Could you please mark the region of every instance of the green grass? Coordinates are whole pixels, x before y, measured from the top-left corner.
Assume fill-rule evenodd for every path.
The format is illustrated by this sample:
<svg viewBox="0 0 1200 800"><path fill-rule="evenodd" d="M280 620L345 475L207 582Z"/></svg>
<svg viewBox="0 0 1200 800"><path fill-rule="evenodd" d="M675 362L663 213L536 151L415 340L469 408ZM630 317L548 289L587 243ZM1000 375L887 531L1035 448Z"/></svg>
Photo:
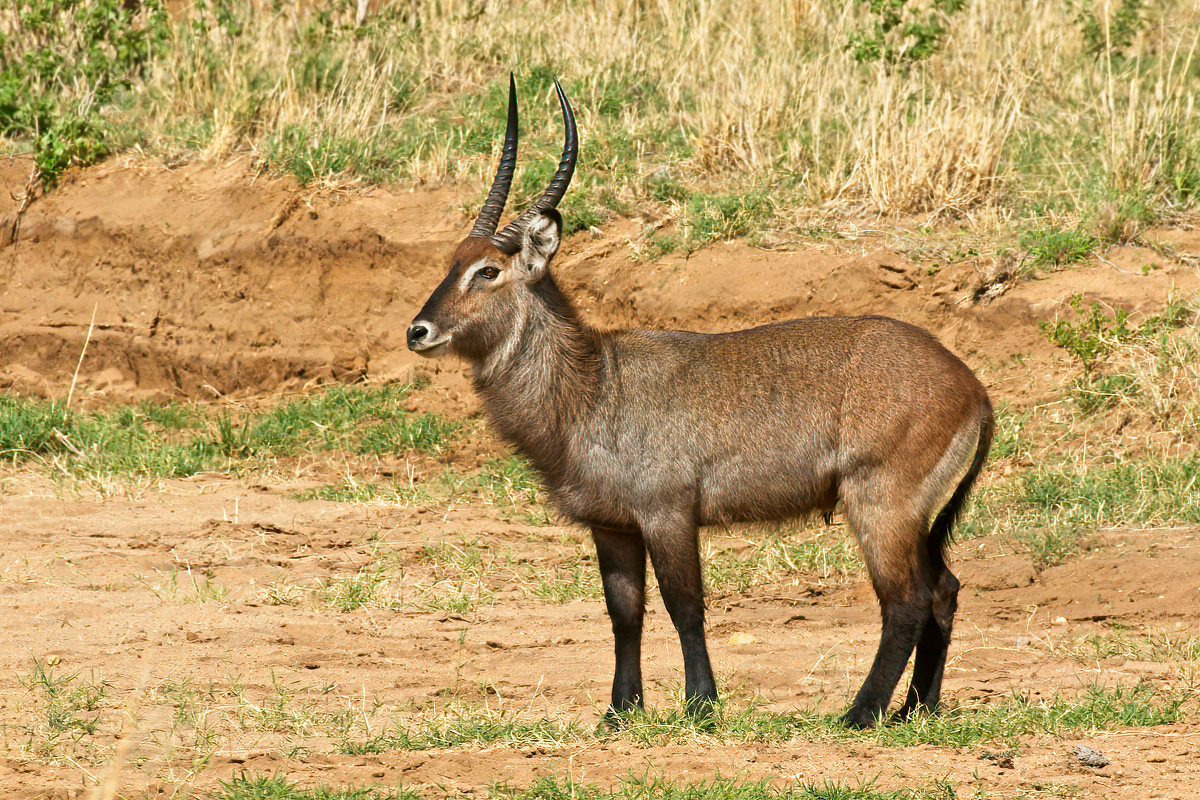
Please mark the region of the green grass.
<svg viewBox="0 0 1200 800"><path fill-rule="evenodd" d="M379 590L385 578L377 571L334 580L319 591L319 596L322 601L339 611L348 612L370 605L376 601Z"/></svg>
<svg viewBox="0 0 1200 800"><path fill-rule="evenodd" d="M1087 261L1100 248L1100 240L1092 234L1079 229L1071 230L1047 228L1028 231L1020 237L1020 244L1028 250L1032 264L1038 267L1060 268L1073 264Z"/></svg>
<svg viewBox="0 0 1200 800"><path fill-rule="evenodd" d="M788 783L781 786L774 783L741 781L716 774L692 783L675 783L659 777L626 777L618 785L607 787L577 783L568 778L543 778L526 787L518 787L507 784L494 785L485 795L493 800L951 800L957 796L950 784L933 782L926 788L879 790L869 781L848 784L828 782L818 783ZM370 788L303 788L281 777L250 776L242 775L222 784L214 800L416 800L420 798L450 796L444 789L423 794L409 788L386 789Z"/></svg>
<svg viewBox="0 0 1200 800"><path fill-rule="evenodd" d="M24 748L38 758L53 758L97 733L102 711L102 703L108 693L108 684L93 677L89 680L81 678L79 673L57 674L52 664L35 658L31 673L17 678L19 682L33 697L36 710L19 729L25 738Z"/></svg>
<svg viewBox="0 0 1200 800"><path fill-rule="evenodd" d="M1112 658L1120 658L1133 661L1145 661L1161 663L1189 663L1200 662L1200 637L1188 631L1173 632L1163 631L1137 634L1115 625L1111 631L1101 634L1091 634L1081 639L1059 646L1076 660L1086 663Z"/></svg>
<svg viewBox="0 0 1200 800"><path fill-rule="evenodd" d="M337 385L314 394L285 402L265 412L214 410L181 404L127 406L93 411L68 410L62 403L0 394L0 462L17 465L32 461L56 465L75 477L121 476L159 478L182 477L209 470L249 469L298 454L339 450L359 455L396 456L411 452L436 453L455 435L460 424L433 414L415 414L404 409L404 400L414 388L410 383L374 387Z"/></svg>
<svg viewBox="0 0 1200 800"><path fill-rule="evenodd" d="M357 754L401 750L423 750L461 746L560 747L596 740L617 739L645 747L718 741L776 743L795 740L833 742L865 742L884 747L931 745L943 747L1014 746L1030 735L1076 736L1099 731L1173 724L1183 718L1183 705L1193 698L1189 693L1163 693L1147 682L1132 686L1107 688L1093 686L1075 696L1057 694L1040 700L1015 694L1006 698L946 706L935 716L923 716L862 731L844 727L839 716L813 711L778 713L764 711L757 703L721 702L712 718L698 720L685 714L678 703L667 709L651 708L620 714L616 725L590 729L571 719L530 719L489 708L453 704L365 740L343 743L343 751Z"/></svg>
<svg viewBox="0 0 1200 800"><path fill-rule="evenodd" d="M1181 706L1191 698L1186 694L1161 694L1152 684L1145 683L1110 689L1094 686L1077 696L1058 695L1038 700L1015 694L1000 701L943 707L936 716L924 716L863 731L848 729L841 724L839 716L811 712L767 714L751 705L742 709L723 709L713 722L695 720L675 709L631 714L619 734L643 745L685 741L695 735L710 736L720 740L779 742L797 738L824 741L868 741L883 747L904 747L924 744L951 747L968 747L983 744L1016 744L1022 737L1037 734L1065 736L1091 731L1170 724L1181 718Z"/></svg>
<svg viewBox="0 0 1200 800"><path fill-rule="evenodd" d="M998 478L977 490L971 511L965 517L957 534L964 538L996 534L1013 537L1029 554L1037 567L1055 566L1079 549L1098 528L1122 526L1162 526L1200 523L1200 495L1194 489L1200 481L1200 458L1162 458L1146 457L1126 462L1098 456L1085 464L1043 464L1005 478Z"/></svg>
<svg viewBox="0 0 1200 800"><path fill-rule="evenodd" d="M564 533L556 542L533 536L523 546L505 545L465 536L429 541L408 561L383 546L375 551L375 562L357 575L338 579L317 590L317 599L325 606L347 612L364 606L469 612L491 603L506 592L550 604L603 599L603 588L591 538ZM854 539L829 529L806 535L795 532L785 535L754 530L747 533L754 537L746 547L704 545L705 580L708 591L720 594L744 592L756 586L779 584L800 576L826 578L854 573L861 568ZM295 587L283 585L274 587L272 603L291 604L299 601ZM655 579L651 570L647 577L653 588Z"/></svg>
<svg viewBox="0 0 1200 800"><path fill-rule="evenodd" d="M363 481L351 476L335 484L330 484L303 491L295 495L299 499L317 499L338 502L366 503L382 501L410 505L417 503L437 504L453 502L463 497L477 498L502 510L503 516L536 526L545 526L551 523L551 512L544 499L540 480L525 459L513 454L488 460L479 471L464 474L448 468L438 475L419 484L401 480ZM444 436L440 431L433 441L441 441ZM435 425L448 425L440 419Z"/></svg>
<svg viewBox="0 0 1200 800"><path fill-rule="evenodd" d="M221 781L219 790L213 797L217 800L419 800L423 796L412 789L383 790L379 789L330 788L324 787L302 788L279 776L255 776L239 775L228 781Z"/></svg>
<svg viewBox="0 0 1200 800"><path fill-rule="evenodd" d="M381 753L393 750L415 751L464 746L488 746L497 745L550 748L556 749L566 745L582 741L590 736L589 730L579 722L540 719L523 720L492 712L464 709L459 713L454 712L411 727L401 727L361 742L346 742L342 748L343 752L356 755Z"/></svg>
<svg viewBox="0 0 1200 800"><path fill-rule="evenodd" d="M781 582L785 577L801 573L808 575L816 574L824 578L856 572L862 568L857 543L847 532L828 529L812 534L799 529L776 533L752 529L746 533L750 544L741 551L727 548L705 553L704 568L706 585L712 590L724 592L744 592L755 586Z"/></svg>

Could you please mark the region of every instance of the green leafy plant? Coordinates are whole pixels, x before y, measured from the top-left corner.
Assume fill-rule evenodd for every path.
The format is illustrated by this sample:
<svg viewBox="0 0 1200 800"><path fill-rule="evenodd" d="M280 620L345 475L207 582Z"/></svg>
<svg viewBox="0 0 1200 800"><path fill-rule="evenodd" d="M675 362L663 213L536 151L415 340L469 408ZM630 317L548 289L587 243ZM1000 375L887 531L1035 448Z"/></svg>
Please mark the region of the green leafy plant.
<svg viewBox="0 0 1200 800"><path fill-rule="evenodd" d="M1141 324L1131 324L1129 312L1121 308L1109 309L1096 301L1085 309L1081 297L1075 296L1070 302L1077 315L1074 321L1059 320L1052 325L1044 322L1042 326L1050 341L1074 357L1082 369L1082 374L1072 381L1073 392L1081 411L1085 413L1111 407L1124 398L1134 397L1142 392L1142 383L1137 376L1124 373L1107 364L1106 358L1117 349L1126 346L1136 346L1165 353L1173 351L1166 342L1170 332L1185 323L1192 313L1189 305L1181 301L1171 302L1160 314L1148 316Z"/></svg>
<svg viewBox="0 0 1200 800"><path fill-rule="evenodd" d="M936 0L928 10L917 10L905 0L860 0L859 5L867 6L872 16L871 21L850 35L847 47L859 63L882 62L889 65L909 65L927 59L942 49L947 34L950 17L963 8L966 0Z"/></svg>
<svg viewBox="0 0 1200 800"><path fill-rule="evenodd" d="M70 165L92 163L107 153L110 145L102 110L119 92L130 87L148 66L154 46L166 38L168 21L163 0L145 0L137 5L117 0L13 0L7 33L0 27L0 135L29 138L42 185L49 188Z"/></svg>
<svg viewBox="0 0 1200 800"><path fill-rule="evenodd" d="M1145 0L1121 0L1120 5L1115 8L1110 18L1106 19L1104 13L1108 7L1108 3L1103 5L1099 14L1093 9L1085 7L1079 13L1078 20L1083 38L1088 52L1097 57L1112 56L1123 56L1145 23Z"/></svg>

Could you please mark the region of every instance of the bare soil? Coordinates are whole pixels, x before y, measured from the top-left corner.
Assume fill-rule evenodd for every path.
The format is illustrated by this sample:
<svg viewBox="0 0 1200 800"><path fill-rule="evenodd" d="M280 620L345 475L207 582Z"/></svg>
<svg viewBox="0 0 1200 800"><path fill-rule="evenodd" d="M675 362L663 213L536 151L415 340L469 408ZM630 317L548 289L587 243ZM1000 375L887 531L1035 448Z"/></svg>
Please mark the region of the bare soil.
<svg viewBox="0 0 1200 800"><path fill-rule="evenodd" d="M296 492L331 479L342 467L311 459L247 478L210 474L148 486L83 486L30 469L0 475L0 623L8 643L0 654L0 785L6 798L85 797L108 775L125 796L206 794L234 774L279 774L304 783L433 787L473 793L499 781L522 785L547 774L604 784L647 772L685 781L711 776L876 783L886 789L944 779L1000 798L1058 792L1110 798L1196 797L1200 783L1200 726L1193 714L1177 725L1102 733L1087 740L1113 761L1102 770L1081 766L1070 752L1076 741L1047 735L1025 739L1011 762L983 759L978 751L928 745L900 748L807 741L643 746L618 737L559 747L472 746L354 756L338 754L337 713L364 739L397 712L458 702L594 725L603 711L611 675L611 640L602 600L550 603L531 596L518 575L480 607L463 612L370 606L346 612L310 599L272 605L269 586L329 587L394 553L392 568L417 583L441 579L421 549L432 543L475 540L538 564L562 557L584 538L572 528L529 524L520 511L472 499L452 504L343 504L296 499ZM404 195L379 190L333 195L256 175L245 162L178 167L112 162L80 173L30 207L0 255L0 389L44 396L65 397L92 327L75 394L86 405L159 397L261 403L332 380L396 380L422 371L434 380L416 399L422 408L469 420L467 440L443 459L471 466L503 449L484 429L460 365L416 361L403 346L406 326L444 269L444 258L468 226L461 209L477 200L451 189ZM1019 282L1004 278L1014 265L983 259L947 264L909 260L903 240L870 234L767 250L732 242L642 265L628 255L640 223L628 219L566 241L555 270L595 322L717 331L812 314L879 313L925 325L974 367L999 401L1029 406L1055 396L1067 365L1037 326L1061 313L1073 293L1139 311L1200 288L1195 268L1148 248L1115 248L1099 263ZM1067 644L1119 624L1133 631L1194 631L1200 591L1200 544L1194 530L1096 531L1097 550L1040 573L1023 557L985 540L966 541L954 551L964 588L945 693L948 702L1017 692L1034 698L1143 679L1178 690L1189 664L1071 658ZM736 693L761 693L768 711L843 707L867 670L878 637L878 608L862 575L834 578L798 573L790 580L710 597L710 639L719 676ZM38 751L48 699L29 680L36 661L63 676L105 685L99 732ZM683 677L677 644L662 605L653 603L644 661L651 705L669 706ZM0 163L0 229L11 230L28 163ZM1182 229L1155 232L1181 254L1200 253L1200 233Z"/></svg>

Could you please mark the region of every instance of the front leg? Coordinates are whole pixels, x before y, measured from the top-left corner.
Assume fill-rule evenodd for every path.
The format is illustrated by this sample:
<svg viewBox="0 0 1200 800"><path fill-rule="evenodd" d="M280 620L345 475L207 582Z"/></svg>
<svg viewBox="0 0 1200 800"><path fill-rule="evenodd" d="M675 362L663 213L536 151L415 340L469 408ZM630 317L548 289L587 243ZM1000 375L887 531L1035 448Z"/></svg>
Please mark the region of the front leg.
<svg viewBox="0 0 1200 800"><path fill-rule="evenodd" d="M621 532L593 525L592 531L597 550L607 608L615 638L616 667L612 689L612 711L618 712L641 707L643 703L640 661L641 640L643 625L646 548L639 532Z"/></svg>
<svg viewBox="0 0 1200 800"><path fill-rule="evenodd" d="M666 607L680 638L685 670L685 703L688 712L695 716L708 716L718 696L706 644L704 626L705 610L697 525L693 519L683 515L673 515L656 519L643 527L644 537Z"/></svg>

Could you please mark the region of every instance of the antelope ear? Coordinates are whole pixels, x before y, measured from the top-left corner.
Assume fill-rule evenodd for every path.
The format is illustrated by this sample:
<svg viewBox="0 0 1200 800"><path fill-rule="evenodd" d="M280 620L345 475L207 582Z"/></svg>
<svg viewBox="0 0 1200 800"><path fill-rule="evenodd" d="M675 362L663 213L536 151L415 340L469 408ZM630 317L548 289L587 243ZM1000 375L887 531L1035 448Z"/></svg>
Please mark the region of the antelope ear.
<svg viewBox="0 0 1200 800"><path fill-rule="evenodd" d="M522 232L522 243L519 258L521 267L531 283L541 279L546 272L550 261L556 253L560 244L562 227L562 217L555 209L548 209L530 217Z"/></svg>

